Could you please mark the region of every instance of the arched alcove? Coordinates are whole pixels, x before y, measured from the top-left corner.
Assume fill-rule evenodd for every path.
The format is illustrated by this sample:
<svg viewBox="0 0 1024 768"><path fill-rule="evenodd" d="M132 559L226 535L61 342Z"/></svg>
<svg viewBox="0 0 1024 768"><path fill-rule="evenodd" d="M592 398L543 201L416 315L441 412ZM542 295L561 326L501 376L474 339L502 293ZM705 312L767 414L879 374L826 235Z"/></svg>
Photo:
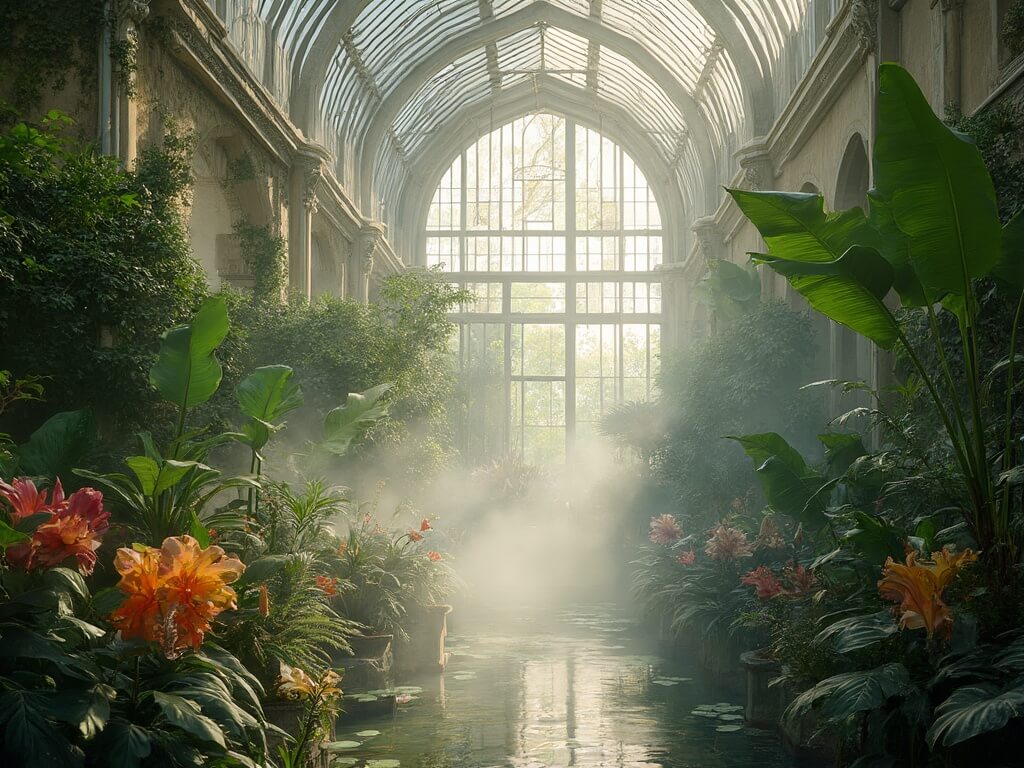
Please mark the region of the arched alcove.
<svg viewBox="0 0 1024 768"><path fill-rule="evenodd" d="M225 187L229 166L228 155L218 141L208 141L200 145L194 155L192 166L195 180L188 223L190 240L194 257L203 267L209 286L215 290L220 288L223 277L242 271L241 261L234 235L236 212Z"/></svg>

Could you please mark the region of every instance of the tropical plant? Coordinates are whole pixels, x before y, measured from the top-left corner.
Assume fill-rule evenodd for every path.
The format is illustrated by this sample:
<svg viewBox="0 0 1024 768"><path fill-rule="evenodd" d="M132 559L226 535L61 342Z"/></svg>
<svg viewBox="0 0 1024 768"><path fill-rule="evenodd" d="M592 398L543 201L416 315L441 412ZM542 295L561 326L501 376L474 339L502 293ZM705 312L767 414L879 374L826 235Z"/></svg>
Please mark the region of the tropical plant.
<svg viewBox="0 0 1024 768"><path fill-rule="evenodd" d="M761 279L756 269L738 265L724 259L714 259L709 262L707 275L698 283L695 294L698 300L707 305L716 321L724 326L736 319L753 311L761 301Z"/></svg>
<svg viewBox="0 0 1024 768"><path fill-rule="evenodd" d="M330 732L333 720L340 708L342 692L340 686L341 678L335 670L324 671L316 681L301 669L283 665L276 690L282 697L304 703L298 732L290 746L281 745L278 749L283 768L303 768L310 763L312 748Z"/></svg>
<svg viewBox="0 0 1024 768"><path fill-rule="evenodd" d="M1018 501L1012 479L1017 471L1016 448L1007 417L1004 435L991 435L984 417L987 377L1004 377L1012 383L1017 362L1016 331L1024 304L1024 278L1018 256L1024 222L1019 217L1001 228L992 182L979 151L969 139L948 129L936 115L910 75L896 64L882 64L880 73L878 134L874 146L874 179L870 216L857 209L826 215L820 195L731 190L732 197L762 233L768 252L751 258L783 275L813 308L869 339L883 349L901 347L930 396L952 446L957 474L963 485L963 517L984 557L997 565L995 572L1005 575L1022 554L1012 523ZM1019 298L1017 315L1009 334L1009 350L1003 362L990 372L979 368L977 280L991 276ZM941 366L938 372L927 369L884 299L894 289L904 307L917 307L926 316ZM957 320L966 393L958 392L937 327L936 311L950 312ZM1013 386L1005 388L1005 411L1014 412Z"/></svg>

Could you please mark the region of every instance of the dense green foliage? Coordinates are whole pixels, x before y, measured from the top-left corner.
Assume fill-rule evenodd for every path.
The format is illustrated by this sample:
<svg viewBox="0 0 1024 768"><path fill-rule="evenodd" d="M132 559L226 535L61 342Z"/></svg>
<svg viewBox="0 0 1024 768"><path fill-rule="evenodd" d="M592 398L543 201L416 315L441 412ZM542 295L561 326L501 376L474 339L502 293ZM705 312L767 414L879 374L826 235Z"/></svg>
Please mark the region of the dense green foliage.
<svg viewBox="0 0 1024 768"><path fill-rule="evenodd" d="M661 382L663 404L670 412L667 439L655 458L658 477L673 489L680 508L686 516L706 527L724 516L736 498L745 499L756 486L741 448L724 439L727 435L779 431L799 446L811 447L822 416L816 391L801 391L801 386L810 383L814 351L812 327L808 315L795 312L779 301L762 303L692 349L664 361Z"/></svg>
<svg viewBox="0 0 1024 768"><path fill-rule="evenodd" d="M190 183L190 141L169 131L163 147L144 151L136 169L129 171L64 137L67 120L54 113L40 129L20 123L0 135L0 358L16 377L44 376L46 405L20 409L23 418L12 422L8 431L22 436L51 412L91 406L108 434L122 434L152 421L158 407L147 378L158 334L193 310L206 289L202 273L192 258L178 206Z"/></svg>

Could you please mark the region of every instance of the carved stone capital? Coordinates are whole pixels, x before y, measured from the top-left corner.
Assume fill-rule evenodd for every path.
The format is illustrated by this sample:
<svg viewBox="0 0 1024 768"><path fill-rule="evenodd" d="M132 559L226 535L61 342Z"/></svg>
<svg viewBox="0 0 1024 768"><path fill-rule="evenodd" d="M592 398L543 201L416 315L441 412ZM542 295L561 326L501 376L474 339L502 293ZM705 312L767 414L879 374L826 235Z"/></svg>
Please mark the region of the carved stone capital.
<svg viewBox="0 0 1024 768"><path fill-rule="evenodd" d="M704 260L708 263L723 256L724 252L724 239L717 221L714 216L707 216L697 219L694 223L692 229L696 236L699 247Z"/></svg>
<svg viewBox="0 0 1024 768"><path fill-rule="evenodd" d="M740 166L743 170L743 177L741 184L742 188L752 191L761 191L770 189L773 185L775 180L774 166L767 146L759 141L743 146L737 151L736 156Z"/></svg>
<svg viewBox="0 0 1024 768"><path fill-rule="evenodd" d="M859 48L865 56L876 53L878 45L878 0L852 0L850 21L851 27L855 34Z"/></svg>
<svg viewBox="0 0 1024 768"><path fill-rule="evenodd" d="M148 16L150 12L150 0L118 0L117 7L118 14L125 20L135 25L141 24Z"/></svg>
<svg viewBox="0 0 1024 768"><path fill-rule="evenodd" d="M364 277L369 277L373 272L375 265L377 252L383 235L382 229L375 226L366 226L360 232L355 255L360 261Z"/></svg>

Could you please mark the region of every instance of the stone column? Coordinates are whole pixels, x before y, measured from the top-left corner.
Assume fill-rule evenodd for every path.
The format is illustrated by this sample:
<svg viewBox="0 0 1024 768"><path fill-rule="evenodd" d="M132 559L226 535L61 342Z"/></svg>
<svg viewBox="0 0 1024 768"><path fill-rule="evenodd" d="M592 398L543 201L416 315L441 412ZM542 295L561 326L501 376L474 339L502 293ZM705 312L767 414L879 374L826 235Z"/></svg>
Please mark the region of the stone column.
<svg viewBox="0 0 1024 768"><path fill-rule="evenodd" d="M364 225L360 233L351 257L351 268L353 282L352 289L353 297L361 303L368 304L371 296L370 288L371 278L374 270L376 254L380 241L383 236L383 227L375 223Z"/></svg>
<svg viewBox="0 0 1024 768"><path fill-rule="evenodd" d="M312 246L313 218L319 206L317 194L322 174L320 157L308 154L299 154L294 161L291 171L289 217L289 285L291 291L304 296L308 299L312 299Z"/></svg>
<svg viewBox="0 0 1024 768"><path fill-rule="evenodd" d="M303 231L304 237L302 255L304 275L304 282L303 291L308 301L313 299L313 282L312 278L313 266L313 219L319 208L319 200L315 192L308 190L303 202L304 219L304 227Z"/></svg>
<svg viewBox="0 0 1024 768"><path fill-rule="evenodd" d="M112 92L110 121L111 125L111 147L125 166L132 167L138 155L138 119L137 106L129 91L129 78L131 73L118 70L113 72L116 82L111 84ZM143 54L139 42L139 28L150 12L149 0L118 0L116 7L117 23L115 34L115 39L127 48L128 55L137 58Z"/></svg>
<svg viewBox="0 0 1024 768"><path fill-rule="evenodd" d="M940 0L942 15L943 41L943 106L959 106L961 102L963 40L963 12L964 0Z"/></svg>

